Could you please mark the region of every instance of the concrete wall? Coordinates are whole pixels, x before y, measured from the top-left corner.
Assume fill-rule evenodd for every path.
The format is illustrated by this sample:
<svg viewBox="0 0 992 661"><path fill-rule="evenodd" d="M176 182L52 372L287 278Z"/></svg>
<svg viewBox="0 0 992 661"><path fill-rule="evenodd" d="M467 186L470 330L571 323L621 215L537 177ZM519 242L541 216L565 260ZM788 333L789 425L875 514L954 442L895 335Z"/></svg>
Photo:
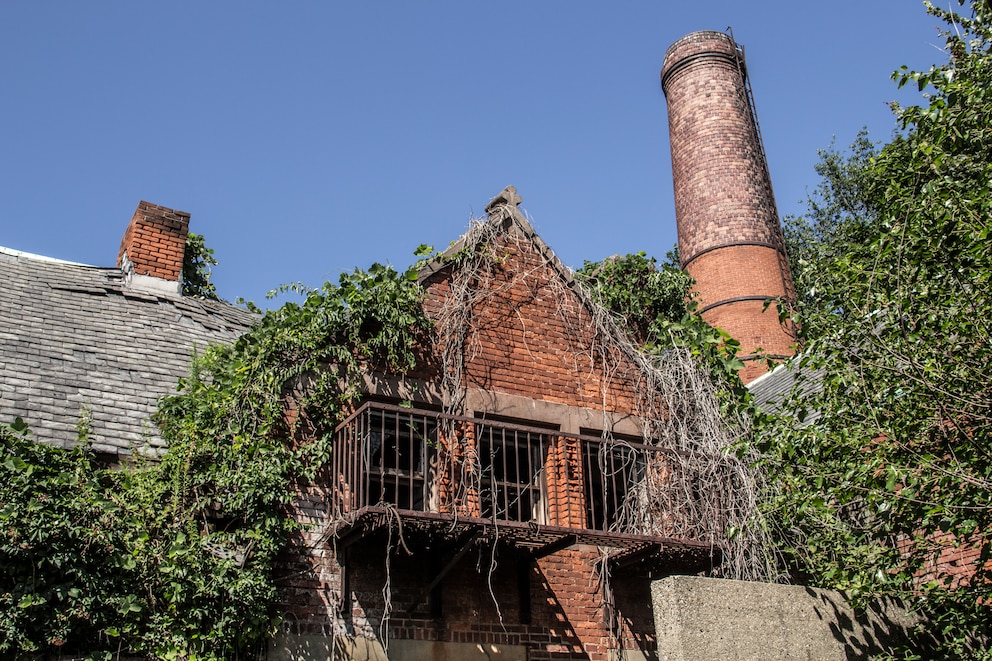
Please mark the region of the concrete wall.
<svg viewBox="0 0 992 661"><path fill-rule="evenodd" d="M281 634L268 654L269 661L393 661L527 661L526 649L522 646L403 640L390 641L388 651L376 640Z"/></svg>
<svg viewBox="0 0 992 661"><path fill-rule="evenodd" d="M760 659L766 661L806 659L827 661L865 658L870 654L880 652L919 620L893 604L879 604L875 610L863 615L856 614L840 592L801 587L682 576L653 581L651 591L657 638L657 660L684 661L700 659Z"/></svg>

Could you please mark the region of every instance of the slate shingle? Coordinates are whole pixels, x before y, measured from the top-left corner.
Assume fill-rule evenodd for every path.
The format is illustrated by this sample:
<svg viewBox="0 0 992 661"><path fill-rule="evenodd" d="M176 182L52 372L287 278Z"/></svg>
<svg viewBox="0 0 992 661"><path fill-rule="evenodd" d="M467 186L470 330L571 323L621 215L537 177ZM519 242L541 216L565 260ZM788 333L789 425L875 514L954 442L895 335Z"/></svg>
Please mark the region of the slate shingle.
<svg viewBox="0 0 992 661"><path fill-rule="evenodd" d="M769 412L780 412L782 403L797 385L801 385L801 391L805 394L814 394L822 391L823 372L819 370L804 369L799 366L800 360L796 357L749 383L747 387L752 395L757 406ZM815 417L809 416L806 421L812 421Z"/></svg>
<svg viewBox="0 0 992 661"><path fill-rule="evenodd" d="M246 311L229 304L127 289L121 270L67 263L0 248L0 421L9 422L18 415L27 422L37 440L61 446L73 444L81 410L88 410L91 417L91 442L99 451L127 454L138 446L161 447L162 441L150 417L160 397L174 393L178 379L186 375L193 346L200 350L209 344L233 342L256 318Z"/></svg>

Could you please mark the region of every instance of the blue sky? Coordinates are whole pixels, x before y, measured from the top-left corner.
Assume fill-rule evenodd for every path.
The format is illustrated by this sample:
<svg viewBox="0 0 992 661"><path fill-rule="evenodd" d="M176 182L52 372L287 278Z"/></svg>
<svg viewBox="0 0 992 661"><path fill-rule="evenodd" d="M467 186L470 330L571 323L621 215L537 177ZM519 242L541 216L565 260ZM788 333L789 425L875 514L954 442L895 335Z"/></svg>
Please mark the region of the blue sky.
<svg viewBox="0 0 992 661"><path fill-rule="evenodd" d="M780 212L796 213L815 180L816 149L850 142L863 125L876 140L888 139L894 125L887 101L915 99L897 92L888 75L902 64L921 69L943 60L935 21L916 0L821 3L775 1L684 3L531 0L527 2L190 2L9 2L0 7L0 246L96 265L113 265L125 226L140 198L192 213L191 230L205 235L220 261L213 276L222 297L262 300L267 290L295 280L313 286L375 260L405 268L419 243L447 246L506 184L516 185L537 231L568 265L641 250L660 257L676 242L666 112L658 76L666 48L686 32L730 27L745 50Z"/></svg>

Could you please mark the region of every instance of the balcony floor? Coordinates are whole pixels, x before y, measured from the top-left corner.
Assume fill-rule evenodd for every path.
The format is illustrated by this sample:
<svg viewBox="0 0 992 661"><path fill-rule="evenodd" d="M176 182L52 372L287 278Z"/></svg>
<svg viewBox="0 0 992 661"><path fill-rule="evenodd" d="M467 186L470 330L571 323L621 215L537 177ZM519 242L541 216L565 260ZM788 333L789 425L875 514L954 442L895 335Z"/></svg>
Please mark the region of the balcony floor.
<svg viewBox="0 0 992 661"><path fill-rule="evenodd" d="M603 548L612 569L623 569L652 575L693 574L710 570L721 563L722 551L719 547L700 542L649 536L505 521L497 522L484 518L398 509L382 506L370 506L360 509L337 523L334 532L341 550L360 540L391 530L402 535L406 546L414 552L448 545L469 539L479 543L507 545L526 555L537 558L577 545L589 545Z"/></svg>

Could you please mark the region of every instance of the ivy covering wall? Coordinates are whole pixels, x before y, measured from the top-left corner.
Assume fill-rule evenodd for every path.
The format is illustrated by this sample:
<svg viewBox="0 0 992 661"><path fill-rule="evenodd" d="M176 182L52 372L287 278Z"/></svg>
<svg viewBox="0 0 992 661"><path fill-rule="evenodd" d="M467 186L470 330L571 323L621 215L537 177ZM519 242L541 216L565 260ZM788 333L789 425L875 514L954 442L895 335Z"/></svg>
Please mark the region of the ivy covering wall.
<svg viewBox="0 0 992 661"><path fill-rule="evenodd" d="M170 449L157 463L142 461L137 447L134 465L118 471L99 466L87 445L89 431L82 422L76 449L64 450L39 443L22 421L0 427L0 656L15 657L85 655L100 659L123 655L194 659L232 658L264 645L275 626L273 573L277 554L296 525L284 510L296 486L309 480L328 454L331 432L344 406L355 394L361 367L370 362L400 374L416 363L416 349L431 326L423 314L416 269L400 272L378 264L365 271L358 270L316 290L297 289L303 299L269 312L232 346L210 348L194 358L189 377L180 382L178 393L161 401L156 420Z"/></svg>

